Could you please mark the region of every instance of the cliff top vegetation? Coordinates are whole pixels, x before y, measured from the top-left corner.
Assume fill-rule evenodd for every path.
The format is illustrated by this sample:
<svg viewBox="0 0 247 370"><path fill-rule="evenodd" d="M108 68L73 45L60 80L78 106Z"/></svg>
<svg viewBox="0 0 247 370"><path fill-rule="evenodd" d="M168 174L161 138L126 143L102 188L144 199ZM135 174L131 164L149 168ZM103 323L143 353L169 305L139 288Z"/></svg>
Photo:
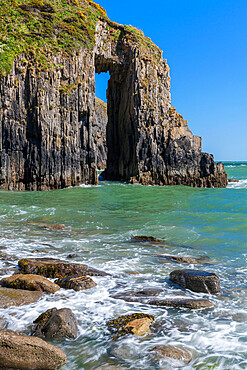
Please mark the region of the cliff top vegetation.
<svg viewBox="0 0 247 370"><path fill-rule="evenodd" d="M95 39L95 28L98 20L107 20L109 27L113 30L111 34L113 38L126 37L132 42L141 44L153 50L157 54L162 55L157 46L152 43L150 39L144 36L143 32L131 26L123 26L110 21L105 11L101 6L90 0L52 0L48 1L36 0L0 0L0 74L5 75L12 69L13 61L17 56L30 56L34 58L37 65L42 69L50 67L50 55L62 52L69 55L76 52L82 47L86 49L92 49Z"/></svg>

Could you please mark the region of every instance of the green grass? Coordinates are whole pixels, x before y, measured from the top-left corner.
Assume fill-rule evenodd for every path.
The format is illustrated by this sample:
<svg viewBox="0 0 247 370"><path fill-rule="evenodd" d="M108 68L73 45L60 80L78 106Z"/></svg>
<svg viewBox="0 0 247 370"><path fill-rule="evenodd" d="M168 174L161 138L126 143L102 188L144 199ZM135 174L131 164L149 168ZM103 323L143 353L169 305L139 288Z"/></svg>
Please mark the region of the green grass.
<svg viewBox="0 0 247 370"><path fill-rule="evenodd" d="M0 0L0 74L5 75L11 70L14 59L18 56L23 55L23 64L27 63L26 58L34 60L37 65L41 69L49 69L51 66L51 60L50 56L61 52L69 56L75 53L82 47L89 50L93 48L95 36L95 28L96 24L99 19L104 19L109 22L109 26L113 40L117 41L119 37L127 37L133 42L152 49L156 54L158 49L141 31L129 26L124 26L124 32L119 30L116 24L108 20L105 10L102 7L90 0L52 0L48 1L36 0Z"/></svg>

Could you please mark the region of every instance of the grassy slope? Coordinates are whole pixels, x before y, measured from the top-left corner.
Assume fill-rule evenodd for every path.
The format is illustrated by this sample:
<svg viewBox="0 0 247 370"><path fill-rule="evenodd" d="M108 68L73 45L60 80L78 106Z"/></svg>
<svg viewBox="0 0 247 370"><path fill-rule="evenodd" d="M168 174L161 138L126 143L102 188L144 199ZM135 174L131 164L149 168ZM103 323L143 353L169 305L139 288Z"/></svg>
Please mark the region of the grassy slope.
<svg viewBox="0 0 247 370"><path fill-rule="evenodd" d="M61 52L69 54L76 52L82 46L88 49L92 48L94 44L95 25L99 19L105 19L108 23L111 30L111 35L114 40L120 37L126 37L131 41L152 49L156 55L160 54L160 50L152 43L150 39L145 37L142 32L133 27L129 26L124 27L110 21L107 17L105 10L99 5L90 0L52 0L48 1L36 0L0 0L0 74L4 75L8 73L12 67L13 61L18 55L30 55L34 57L38 65L43 69L51 67L49 55Z"/></svg>

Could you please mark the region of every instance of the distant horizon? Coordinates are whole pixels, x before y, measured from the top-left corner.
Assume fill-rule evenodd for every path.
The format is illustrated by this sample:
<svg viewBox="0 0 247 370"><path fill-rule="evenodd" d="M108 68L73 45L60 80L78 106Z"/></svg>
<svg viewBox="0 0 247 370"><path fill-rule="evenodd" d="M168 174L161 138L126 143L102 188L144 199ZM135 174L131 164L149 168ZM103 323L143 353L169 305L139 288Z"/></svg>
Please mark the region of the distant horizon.
<svg viewBox="0 0 247 370"><path fill-rule="evenodd" d="M246 67L247 63L247 51L245 46L247 37L247 0L239 0L235 2L228 0L209 0L204 3L193 0L181 0L162 2L154 0L150 3L146 0L126 1L122 3L117 3L112 0L97 0L105 8L110 20L123 24L132 25L142 30L144 34L163 50L163 57L168 60L171 76L171 86L172 106L188 121L188 125L194 135L202 136L203 152L214 154L214 158L237 158L229 161L247 161L247 147L246 143L247 131L247 95L246 91L247 81ZM96 85L96 92L101 89L99 79ZM104 88L98 97L104 96L106 89L103 81Z"/></svg>

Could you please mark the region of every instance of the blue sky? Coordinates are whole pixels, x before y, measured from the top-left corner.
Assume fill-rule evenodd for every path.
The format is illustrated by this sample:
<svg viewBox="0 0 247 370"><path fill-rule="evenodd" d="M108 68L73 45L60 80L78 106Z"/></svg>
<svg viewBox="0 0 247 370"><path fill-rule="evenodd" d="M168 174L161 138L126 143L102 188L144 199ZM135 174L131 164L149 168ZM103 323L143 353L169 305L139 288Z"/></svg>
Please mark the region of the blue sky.
<svg viewBox="0 0 247 370"><path fill-rule="evenodd" d="M171 71L171 82L172 104L188 121L189 127L195 135L203 136L203 151L214 154L216 160L247 160L247 4L247 0L171 0L163 1L127 0L119 2L112 0L100 0L99 4L105 8L110 19L122 24L132 25L143 30L146 36L150 37L163 51L163 57L168 60ZM106 83L102 77L96 79L96 93L101 99L105 97Z"/></svg>

